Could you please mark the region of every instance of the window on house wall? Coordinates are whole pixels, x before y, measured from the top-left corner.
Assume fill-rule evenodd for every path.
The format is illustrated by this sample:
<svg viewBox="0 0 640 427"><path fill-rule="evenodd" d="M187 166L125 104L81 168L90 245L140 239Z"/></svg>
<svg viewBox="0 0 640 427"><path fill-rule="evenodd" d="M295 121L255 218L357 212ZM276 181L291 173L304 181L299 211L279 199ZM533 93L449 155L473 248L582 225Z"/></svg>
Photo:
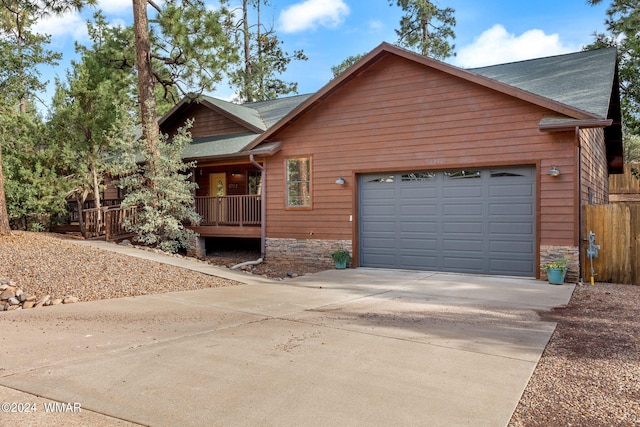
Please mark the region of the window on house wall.
<svg viewBox="0 0 640 427"><path fill-rule="evenodd" d="M304 207L311 207L311 157L302 157L287 159L285 163L286 172L286 206L291 208Z"/></svg>

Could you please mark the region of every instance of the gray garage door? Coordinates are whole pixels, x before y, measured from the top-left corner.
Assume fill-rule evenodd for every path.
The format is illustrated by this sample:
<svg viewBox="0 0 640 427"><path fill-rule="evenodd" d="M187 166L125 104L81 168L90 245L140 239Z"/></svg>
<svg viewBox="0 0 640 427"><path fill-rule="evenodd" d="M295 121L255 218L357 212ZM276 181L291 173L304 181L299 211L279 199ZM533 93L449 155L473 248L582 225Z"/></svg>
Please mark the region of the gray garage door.
<svg viewBox="0 0 640 427"><path fill-rule="evenodd" d="M367 267L392 268L504 275L535 276L535 169L531 167L509 167L503 168L405 172L361 175L359 179L359 241L360 265Z"/></svg>

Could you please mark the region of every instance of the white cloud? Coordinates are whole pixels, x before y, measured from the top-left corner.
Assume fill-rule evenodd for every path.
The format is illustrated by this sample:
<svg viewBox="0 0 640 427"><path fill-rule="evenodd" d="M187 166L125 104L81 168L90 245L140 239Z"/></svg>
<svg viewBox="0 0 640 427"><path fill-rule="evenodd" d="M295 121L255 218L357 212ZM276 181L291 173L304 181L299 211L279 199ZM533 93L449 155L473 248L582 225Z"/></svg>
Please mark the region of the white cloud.
<svg viewBox="0 0 640 427"><path fill-rule="evenodd" d="M385 26L383 22L379 20L372 20L370 21L369 22L369 29L371 32L378 33L383 30Z"/></svg>
<svg viewBox="0 0 640 427"><path fill-rule="evenodd" d="M86 26L86 22L78 12L68 12L62 15L54 15L38 20L34 28L36 32L43 34L47 34L51 35L53 39L64 36L70 36L77 40L86 38L87 33Z"/></svg>
<svg viewBox="0 0 640 427"><path fill-rule="evenodd" d="M98 3L98 8L102 10L106 15L113 14L119 14L123 12L128 12L132 13L132 0L100 0Z"/></svg>
<svg viewBox="0 0 640 427"><path fill-rule="evenodd" d="M580 48L564 45L557 34L546 35L542 30L534 29L525 32L517 36L512 33L508 33L504 26L497 24L485 31L471 44L458 49L456 58L451 61L456 65L463 67L478 67L562 54L578 50Z"/></svg>
<svg viewBox="0 0 640 427"><path fill-rule="evenodd" d="M350 13L350 9L343 0L308 0L294 5L282 11L279 17L280 25L283 32L287 33L291 33L303 31L311 29L315 29L319 26L330 28L334 28L343 23L346 16Z"/></svg>

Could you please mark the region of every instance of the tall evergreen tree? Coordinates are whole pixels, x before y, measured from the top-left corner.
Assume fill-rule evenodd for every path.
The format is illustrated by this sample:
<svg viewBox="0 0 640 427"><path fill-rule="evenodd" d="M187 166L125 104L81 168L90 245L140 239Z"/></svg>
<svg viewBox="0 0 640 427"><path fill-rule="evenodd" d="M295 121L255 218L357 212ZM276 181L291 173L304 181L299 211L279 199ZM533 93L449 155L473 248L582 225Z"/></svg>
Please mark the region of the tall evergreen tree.
<svg viewBox="0 0 640 427"><path fill-rule="evenodd" d="M165 201L162 187L166 182L163 177L165 138L160 132L157 120L158 107L155 97L156 87L168 88L165 92L168 96L175 90L182 94L196 92L195 96L204 91L211 91L223 78L230 64L237 62L237 50L231 42L229 36L232 26L231 14L225 6L213 11L201 0L168 0L160 6L151 0L133 0L134 33L138 82L138 99L142 124L142 133L144 165L143 180L137 182L141 191L146 190L145 197L137 199L140 208L147 212L153 210L167 214L183 215L180 211L162 208ZM150 215L139 216L138 221L148 221L146 225L139 222L135 226L141 239L146 229L155 227L156 232L170 232L173 228L163 226ZM171 174L171 178L176 180L173 193L176 200L184 200L191 196L189 187L180 184L183 176ZM155 12L150 21L146 6L151 6ZM178 191L187 192L178 198ZM176 217L176 222L184 219Z"/></svg>
<svg viewBox="0 0 640 427"><path fill-rule="evenodd" d="M591 44L585 47L586 50L611 46L617 47L619 52L619 66L621 105L625 135L624 141L625 147L625 160L630 161L636 161L640 160L638 145L640 129L640 0L613 0L607 9L605 22L608 33L598 33L594 34L596 40ZM602 0L588 0L591 5L600 4Z"/></svg>
<svg viewBox="0 0 640 427"><path fill-rule="evenodd" d="M127 112L113 106L134 104L132 97L135 80L130 68L122 65L133 60L127 48L131 35L130 29L118 27L109 26L101 13L95 13L93 23L88 23L88 33L92 41L90 48L76 44L76 50L81 56L80 61L72 61L71 68L68 72L66 82L57 81L49 124L54 138L62 150L61 160L65 163L65 173L71 184L70 194L77 200L81 231L85 234L82 211L83 205L88 195L92 194L96 209L101 207L101 194L105 175L113 158L112 142L106 138L106 132L123 120L121 116ZM98 222L101 218L101 211L98 211Z"/></svg>
<svg viewBox="0 0 640 427"><path fill-rule="evenodd" d="M54 64L59 59L59 55L45 49L45 45L49 40L48 36L39 35L33 32L32 28L37 19L47 14L57 14L73 9L80 10L84 5L95 4L95 0L0 0L2 7L0 11L0 61L3 65L3 73L0 79L0 87L6 100L1 105L0 115L4 118L13 117L12 110L16 108L22 114L26 114L28 101L41 91L45 83L41 81L36 67L43 64ZM0 235L6 235L10 233L5 191L5 182L2 166L2 141L0 141Z"/></svg>
<svg viewBox="0 0 640 427"><path fill-rule="evenodd" d="M235 37L237 45L241 46L242 55L241 66L231 74L231 86L238 88L238 97L241 102L249 102L275 99L282 95L293 93L297 93L297 82L286 82L277 76L285 72L289 63L293 60L304 60L308 59L302 50L295 50L291 55L282 49L282 42L275 33L274 27L265 25L261 15L263 6L268 6L267 0L242 0L241 15L235 26ZM249 19L254 14L256 18L256 22L252 24Z"/></svg>
<svg viewBox="0 0 640 427"><path fill-rule="evenodd" d="M456 24L453 8L438 8L432 0L389 0L389 4L393 6L395 4L401 8L404 13L400 22L400 27L397 31L399 45L416 51L425 56L429 56L438 59L443 59L454 55L453 51L455 47L449 40L456 37L453 28Z"/></svg>
<svg viewBox="0 0 640 427"><path fill-rule="evenodd" d="M356 54L358 55L349 56L339 64L331 67L334 79L340 75L350 67L365 56L365 54Z"/></svg>

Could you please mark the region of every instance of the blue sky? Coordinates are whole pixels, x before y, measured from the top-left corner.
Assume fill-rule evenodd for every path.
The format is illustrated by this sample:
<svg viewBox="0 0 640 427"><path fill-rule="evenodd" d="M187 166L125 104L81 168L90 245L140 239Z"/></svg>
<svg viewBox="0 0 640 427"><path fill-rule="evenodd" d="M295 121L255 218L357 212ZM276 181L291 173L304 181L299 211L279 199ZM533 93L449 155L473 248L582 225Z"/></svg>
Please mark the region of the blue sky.
<svg viewBox="0 0 640 427"><path fill-rule="evenodd" d="M457 56L446 60L451 64L463 67L474 67L547 56L577 51L593 40L592 35L595 31L604 32L605 9L608 2L596 7L587 5L586 0L539 0L531 2L522 1L474 0L438 0L439 7L453 7L457 21L455 43ZM331 68L349 56L370 51L384 41L393 43L398 39L394 31L399 25L401 10L396 6L390 6L388 0L271 0L269 7L263 9L263 20L273 20L278 36L283 40L285 50L303 49L309 61L291 63L284 79L298 82L299 93L315 92L332 78ZM87 10L81 14L71 13L61 17L55 17L39 23L38 31L52 35L52 49L63 53L64 59L57 68L43 70L43 76L53 81L54 76L64 77L70 60L74 57L74 41L87 42L86 21L94 12ZM129 24L132 19L131 0L99 0L99 6L112 24ZM233 91L222 83L213 95L225 99L233 98ZM206 0L213 7L218 4L217 0ZM239 0L231 0L231 5L239 4Z"/></svg>

